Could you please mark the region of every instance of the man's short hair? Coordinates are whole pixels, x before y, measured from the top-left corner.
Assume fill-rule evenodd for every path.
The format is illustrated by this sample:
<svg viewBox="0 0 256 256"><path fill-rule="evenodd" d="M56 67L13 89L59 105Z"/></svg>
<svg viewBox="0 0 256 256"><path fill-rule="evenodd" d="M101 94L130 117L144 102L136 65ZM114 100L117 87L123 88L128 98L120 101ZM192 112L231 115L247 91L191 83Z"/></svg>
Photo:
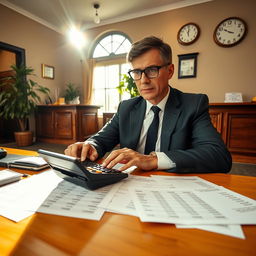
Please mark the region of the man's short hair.
<svg viewBox="0 0 256 256"><path fill-rule="evenodd" d="M136 57L138 57L148 51L152 49L158 49L160 52L162 58L165 63L172 63L172 52L171 48L168 44L164 43L162 39L152 36L151 36L143 39L132 44L132 46L130 50L127 55L127 58L128 62L132 62Z"/></svg>

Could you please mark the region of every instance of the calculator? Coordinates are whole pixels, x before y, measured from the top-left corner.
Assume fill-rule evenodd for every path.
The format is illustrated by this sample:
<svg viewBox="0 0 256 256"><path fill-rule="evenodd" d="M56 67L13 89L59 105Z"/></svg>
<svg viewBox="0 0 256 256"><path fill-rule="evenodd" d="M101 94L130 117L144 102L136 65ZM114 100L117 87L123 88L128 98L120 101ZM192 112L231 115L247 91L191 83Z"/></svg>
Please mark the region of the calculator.
<svg viewBox="0 0 256 256"><path fill-rule="evenodd" d="M41 149L39 149L38 152L40 156L44 158L47 163L51 166L51 168L66 175L77 178L83 181L86 187L93 190L107 185L115 183L129 176L128 174L120 171L116 169L108 169L97 163L87 159L82 162L77 158L58 153L53 152Z"/></svg>

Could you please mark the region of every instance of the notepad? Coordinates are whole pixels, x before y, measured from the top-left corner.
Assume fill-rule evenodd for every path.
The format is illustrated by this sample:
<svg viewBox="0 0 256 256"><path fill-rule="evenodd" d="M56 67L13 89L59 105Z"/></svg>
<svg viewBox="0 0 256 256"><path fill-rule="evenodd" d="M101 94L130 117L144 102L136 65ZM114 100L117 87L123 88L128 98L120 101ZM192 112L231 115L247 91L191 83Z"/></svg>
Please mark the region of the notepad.
<svg viewBox="0 0 256 256"><path fill-rule="evenodd" d="M33 156L31 157L26 157L16 160L12 162L10 162L8 166L11 167L25 169L27 169L36 171L44 169L50 166L48 164L42 157L37 157Z"/></svg>
<svg viewBox="0 0 256 256"><path fill-rule="evenodd" d="M1 170L0 173L0 186L13 182L20 180L22 176L23 175L17 172L12 171L8 169L4 169L6 170Z"/></svg>

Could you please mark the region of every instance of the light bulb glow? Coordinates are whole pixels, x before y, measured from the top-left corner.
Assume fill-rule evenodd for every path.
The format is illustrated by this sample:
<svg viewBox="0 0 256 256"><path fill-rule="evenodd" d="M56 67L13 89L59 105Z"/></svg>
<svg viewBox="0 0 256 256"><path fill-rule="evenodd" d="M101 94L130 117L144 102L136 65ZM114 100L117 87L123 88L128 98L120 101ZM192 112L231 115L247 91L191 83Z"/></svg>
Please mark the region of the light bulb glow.
<svg viewBox="0 0 256 256"><path fill-rule="evenodd" d="M83 33L76 28L74 27L72 28L71 28L68 34L69 39L73 45L79 49L81 49L85 44L85 39Z"/></svg>
<svg viewBox="0 0 256 256"><path fill-rule="evenodd" d="M94 18L94 22L97 24L101 23L100 22L100 18L97 12Z"/></svg>

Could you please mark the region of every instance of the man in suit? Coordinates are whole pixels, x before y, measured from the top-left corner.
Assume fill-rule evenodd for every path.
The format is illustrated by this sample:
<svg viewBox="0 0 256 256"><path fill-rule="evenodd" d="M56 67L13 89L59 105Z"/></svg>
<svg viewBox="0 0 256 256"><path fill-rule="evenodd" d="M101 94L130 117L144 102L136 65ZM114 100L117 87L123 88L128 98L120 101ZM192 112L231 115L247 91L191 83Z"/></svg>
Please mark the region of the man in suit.
<svg viewBox="0 0 256 256"><path fill-rule="evenodd" d="M81 158L83 161L86 157L92 160L103 157L105 153L112 150L119 143L121 149L113 150L103 162L103 166L111 168L117 163L123 163L122 171L132 166L136 166L142 170L163 169L173 172L182 173L227 172L231 169L232 159L220 136L212 125L208 111L208 97L203 94L184 93L171 87L168 83L174 72L171 47L160 39L155 37L147 37L133 44L131 49L127 56L132 68L129 73L136 83L140 96L120 102L116 115L100 131L85 142L79 142L71 145L65 150L65 154Z"/></svg>

